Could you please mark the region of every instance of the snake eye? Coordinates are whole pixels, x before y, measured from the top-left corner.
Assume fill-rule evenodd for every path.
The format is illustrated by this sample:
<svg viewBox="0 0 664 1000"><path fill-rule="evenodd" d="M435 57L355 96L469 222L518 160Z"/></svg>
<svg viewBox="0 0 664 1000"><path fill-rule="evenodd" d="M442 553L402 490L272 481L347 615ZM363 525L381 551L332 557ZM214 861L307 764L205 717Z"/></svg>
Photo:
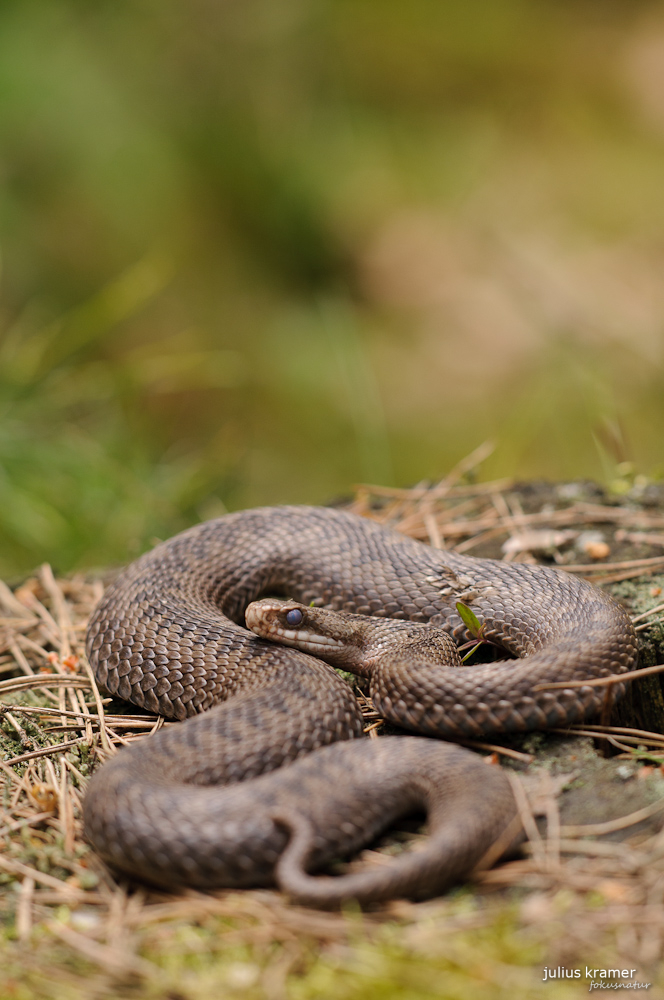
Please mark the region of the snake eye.
<svg viewBox="0 0 664 1000"><path fill-rule="evenodd" d="M287 624L291 626L296 626L300 625L303 619L303 613L298 609L290 609L286 614L285 619Z"/></svg>

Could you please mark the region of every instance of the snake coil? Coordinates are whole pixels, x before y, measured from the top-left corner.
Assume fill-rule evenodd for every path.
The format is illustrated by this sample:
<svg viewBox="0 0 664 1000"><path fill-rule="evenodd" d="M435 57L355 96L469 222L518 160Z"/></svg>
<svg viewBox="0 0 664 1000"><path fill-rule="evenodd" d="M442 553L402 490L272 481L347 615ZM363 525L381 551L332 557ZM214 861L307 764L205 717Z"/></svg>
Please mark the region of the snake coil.
<svg viewBox="0 0 664 1000"><path fill-rule="evenodd" d="M433 549L349 512L327 508L282 507L248 510L203 523L163 543L128 567L106 592L88 627L87 652L99 683L112 694L171 719L188 719L122 751L93 776L84 804L85 831L92 845L113 867L161 886L234 887L277 884L301 902L328 907L351 897L366 902L407 895L415 897L436 894L474 868L497 841L511 842L518 823L511 786L502 769L487 766L479 756L443 741L407 736L360 740L363 719L351 690L330 666L303 652L272 644L250 632L243 623L247 605L263 595L283 595L308 605L438 626L459 642L467 637L455 603L466 601L484 624L485 637L518 658L463 668L404 662L372 676L372 694L379 712L407 729L446 740L564 725L589 718L601 708L602 690L591 686L534 691L552 681L576 681L629 671L636 664L636 635L627 614L605 593L557 569L484 560ZM402 815L419 810L427 812L431 834L422 850L401 853L389 863L336 877L311 875L331 860L357 851Z"/></svg>

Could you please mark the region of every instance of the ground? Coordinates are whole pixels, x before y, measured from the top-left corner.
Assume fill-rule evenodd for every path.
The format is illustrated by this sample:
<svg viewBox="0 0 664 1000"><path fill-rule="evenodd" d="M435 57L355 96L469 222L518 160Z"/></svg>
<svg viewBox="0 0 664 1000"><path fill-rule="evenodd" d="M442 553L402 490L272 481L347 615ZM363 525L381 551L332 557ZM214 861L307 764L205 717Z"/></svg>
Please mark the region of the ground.
<svg viewBox="0 0 664 1000"><path fill-rule="evenodd" d="M47 565L15 587L0 584L0 751L4 787L0 815L0 1000L155 997L161 1000L206 1000L218 997L305 1000L312 997L477 998L525 997L567 1000L589 990L603 969L636 970L623 983L651 983L648 996L664 986L659 968L664 936L664 781L662 776L664 707L657 673L636 682L607 725L575 727L566 733L534 734L487 750L521 782L523 819L529 838L522 855L484 872L443 898L416 904L400 900L369 912L317 913L293 906L275 891L168 895L117 882L81 840L80 801L89 772L115 745L142 737L164 722L100 695L86 665L82 643L87 616L104 588L100 580L84 575L56 580ZM469 470L462 467L439 484L402 491L363 486L347 504L358 513L394 524L410 536L482 556L557 563L610 589L635 618L641 642L641 668L664 662L664 490L625 474L607 493L590 483L471 483L463 480ZM361 862L378 864L423 834L405 828L363 854ZM366 703L367 727L375 739L384 727Z"/></svg>

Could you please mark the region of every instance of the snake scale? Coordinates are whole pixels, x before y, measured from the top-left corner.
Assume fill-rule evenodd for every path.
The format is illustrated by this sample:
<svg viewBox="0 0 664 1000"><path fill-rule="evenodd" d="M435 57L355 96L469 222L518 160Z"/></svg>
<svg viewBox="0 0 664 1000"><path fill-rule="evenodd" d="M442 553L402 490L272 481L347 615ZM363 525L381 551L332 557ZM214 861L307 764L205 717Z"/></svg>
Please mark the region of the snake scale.
<svg viewBox="0 0 664 1000"><path fill-rule="evenodd" d="M85 831L92 846L116 869L160 886L241 887L276 884L305 905L332 906L352 897L364 903L400 896L421 897L437 893L472 870L498 840L513 835L518 813L506 773L447 740L567 725L595 715L602 705L603 689L589 686L535 690L550 682L583 680L633 670L637 657L635 632L624 610L600 590L557 569L479 559L431 548L367 519L334 508L278 507L240 511L196 526L155 547L127 568L108 589L88 625L87 650L98 681L106 691L172 719L185 720L121 751L93 775L84 803ZM401 816L418 811L427 813L429 833L423 847L340 876L314 873L367 844ZM406 735L363 740L362 714L348 684L320 657L255 635L246 624L293 646L328 650L328 659L370 677L371 695L379 714L408 730L442 740ZM460 668L454 646L468 637L455 602L468 603L484 626L485 637L518 658ZM341 611L339 629L351 638L340 661L337 640L326 635L326 617L318 608ZM300 617L324 635L313 646L287 624ZM290 598L283 605L267 600L246 608L265 594ZM388 630L396 632L394 651L386 643Z"/></svg>

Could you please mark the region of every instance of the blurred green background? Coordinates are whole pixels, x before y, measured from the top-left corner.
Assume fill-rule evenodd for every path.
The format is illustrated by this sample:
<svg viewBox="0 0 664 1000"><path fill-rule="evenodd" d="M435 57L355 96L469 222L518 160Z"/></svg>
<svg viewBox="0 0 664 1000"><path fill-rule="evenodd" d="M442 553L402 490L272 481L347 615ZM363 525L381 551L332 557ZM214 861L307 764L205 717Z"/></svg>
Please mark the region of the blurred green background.
<svg viewBox="0 0 664 1000"><path fill-rule="evenodd" d="M2 270L0 325L0 573L17 574L48 558L59 569L126 561L153 540L220 511L261 503L327 501L361 480L400 485L438 476L487 437L498 445L481 474L609 478L616 463L629 461L644 475L660 476L664 394L664 3L638 0L242 0L87 0L5 0L0 9L0 203Z"/></svg>

